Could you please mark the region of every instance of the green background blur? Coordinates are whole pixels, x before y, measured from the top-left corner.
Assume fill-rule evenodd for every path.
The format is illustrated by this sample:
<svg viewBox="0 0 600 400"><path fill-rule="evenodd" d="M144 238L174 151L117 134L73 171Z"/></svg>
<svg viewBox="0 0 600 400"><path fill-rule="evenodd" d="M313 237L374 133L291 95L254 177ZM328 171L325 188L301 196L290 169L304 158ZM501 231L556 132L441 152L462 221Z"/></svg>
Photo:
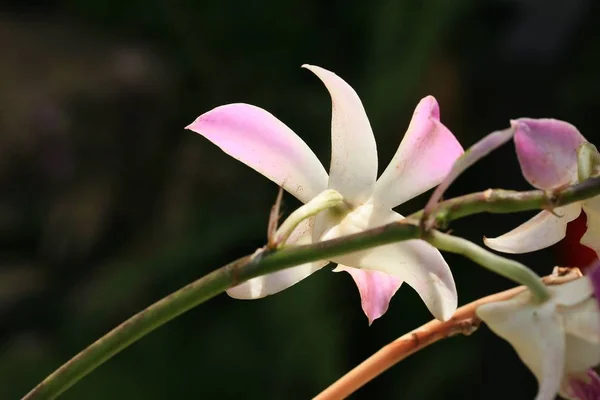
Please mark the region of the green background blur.
<svg viewBox="0 0 600 400"><path fill-rule="evenodd" d="M382 171L396 151L417 101L430 93L438 98L444 122L466 148L487 133L508 126L509 119L525 116L562 118L574 123L591 142L597 137L600 13L593 0L422 0L330 1L76 0L28 2L9 0L0 5L0 399L18 399L59 365L132 314L200 276L263 245L269 211L278 187L184 127L205 111L228 102L246 102L268 109L297 132L328 166L330 146L330 99L322 84L300 65L307 62L332 70L349 82L361 96L375 132ZM369 327L360 307L358 292L348 274L333 274L328 267L281 294L255 301L236 301L223 294L150 334L90 374L61 397L65 399L308 399L389 341L431 318L412 288L402 286L386 315ZM483 328L473 335L443 341L398 365L359 391L353 399L533 399L537 384L509 346ZM449 196L496 187L527 190L510 143L468 171L449 191ZM447 256L457 282L461 304L512 285L459 257ZM478 215L452 224L454 233L481 243L482 235L495 236L515 226L534 213L507 216ZM515 257L545 275L557 263L572 264L581 250L563 247ZM405 215L420 208L427 196L422 196L397 210ZM287 195L284 208L288 213L299 204Z"/></svg>

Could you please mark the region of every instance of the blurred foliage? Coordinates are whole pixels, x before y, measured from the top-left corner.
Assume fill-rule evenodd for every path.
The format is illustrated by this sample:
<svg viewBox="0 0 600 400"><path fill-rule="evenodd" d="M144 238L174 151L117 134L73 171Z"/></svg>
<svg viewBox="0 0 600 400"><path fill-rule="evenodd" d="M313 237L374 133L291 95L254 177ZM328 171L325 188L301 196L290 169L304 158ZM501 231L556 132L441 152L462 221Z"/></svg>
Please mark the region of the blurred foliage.
<svg viewBox="0 0 600 400"><path fill-rule="evenodd" d="M572 121L592 142L598 136L593 122L600 82L596 76L600 30L594 1L474 0L305 1L71 0L30 3L8 0L0 11L0 399L18 398L59 365L130 315L209 271L264 244L268 213L277 187L183 127L201 113L219 104L242 101L267 108L294 129L328 165L330 101L320 82L298 66L307 62L325 67L344 77L361 95L377 136L382 169L396 150L417 100L430 93L438 97L443 119L466 147L490 131L507 126L509 118L550 116ZM255 302L236 301L222 295L154 332L98 369L64 395L65 399L113 399L218 398L305 399L313 395L389 341L431 318L413 290L404 286L395 297L386 316L369 328L350 276L322 271L281 294ZM483 328L472 337L449 339L403 362L358 392L354 398L396 398L531 399L536 382L507 345ZM449 196L494 187L527 189L509 144L474 167L450 189ZM462 304L511 284L457 257L450 256ZM528 215L506 216L478 215L452 225L455 233L480 242L482 234L492 236L513 228ZM548 273L558 258L552 249L517 257L541 273ZM423 206L424 195L398 211L406 214ZM298 204L287 196L287 212ZM560 254L563 263L570 255Z"/></svg>

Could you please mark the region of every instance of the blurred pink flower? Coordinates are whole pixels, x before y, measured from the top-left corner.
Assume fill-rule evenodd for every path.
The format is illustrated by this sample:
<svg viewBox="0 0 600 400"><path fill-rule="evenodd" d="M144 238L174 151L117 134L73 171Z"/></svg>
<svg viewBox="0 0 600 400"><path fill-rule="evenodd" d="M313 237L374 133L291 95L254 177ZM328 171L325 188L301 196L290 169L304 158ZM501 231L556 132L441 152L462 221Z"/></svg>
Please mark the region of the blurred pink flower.
<svg viewBox="0 0 600 400"><path fill-rule="evenodd" d="M293 232L286 244L303 244L339 237L404 219L393 208L437 185L464 151L453 135L440 121L438 104L432 95L422 99L417 106L405 136L390 164L377 181L377 151L372 129L360 99L354 90L340 77L320 67L304 65L326 84L332 99L332 150L329 176L316 156L301 138L269 112L249 104L231 104L218 107L200 116L186 128L201 134L228 154L259 172L305 203L327 189L337 190L343 197L347 208L329 210L306 220ZM392 297L404 280L415 289L436 318L446 320L453 314L457 304L457 294L451 271L439 252L422 240L411 240L353 253L320 262L306 264L252 279L227 291L230 296L242 299L255 299L276 293L293 285L332 261L339 264L335 271L348 271L359 288L363 309L370 323L385 313Z"/></svg>
<svg viewBox="0 0 600 400"><path fill-rule="evenodd" d="M511 122L515 132L514 140L517 154L523 175L530 184L539 189L552 190L578 182L578 167L577 150L586 140L573 125L563 121L551 119L535 119L523 118ZM506 253L525 253L551 246L565 237L567 224L577 218L583 209L587 217L587 229L580 242L600 254L600 196L583 201L575 203L549 211L542 211L531 219L513 230L497 238L484 238L485 244L491 248Z"/></svg>
<svg viewBox="0 0 600 400"><path fill-rule="evenodd" d="M596 400L600 399L600 378L596 372L592 369L588 369L586 377L580 377L570 380L570 384L573 396L579 400Z"/></svg>

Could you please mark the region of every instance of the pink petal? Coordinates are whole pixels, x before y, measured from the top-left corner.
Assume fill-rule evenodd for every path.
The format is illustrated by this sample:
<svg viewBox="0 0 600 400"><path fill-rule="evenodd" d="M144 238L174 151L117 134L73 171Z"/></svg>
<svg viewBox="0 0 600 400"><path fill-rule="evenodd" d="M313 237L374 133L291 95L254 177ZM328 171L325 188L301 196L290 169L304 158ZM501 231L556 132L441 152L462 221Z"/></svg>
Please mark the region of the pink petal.
<svg viewBox="0 0 600 400"><path fill-rule="evenodd" d="M587 370L587 377L576 376L569 379L570 390L566 391L569 396L573 396L581 400L595 400L600 399L600 378L596 372L592 369Z"/></svg>
<svg viewBox="0 0 600 400"><path fill-rule="evenodd" d="M265 297L269 295L275 294L292 286L320 269L329 263L329 261L316 261L318 262L308 263L251 279L241 284L227 290L227 294L232 297L238 299L256 299ZM291 234L285 245L302 245L312 243L312 229L314 222L314 218L310 218L301 222Z"/></svg>
<svg viewBox="0 0 600 400"><path fill-rule="evenodd" d="M413 198L439 184L448 174L457 158L463 154L463 148L454 136L440 121L440 115L438 103L433 96L427 96L420 101L415 110L407 131L396 153L388 166L376 183L375 193L376 205L388 208L393 208Z"/></svg>
<svg viewBox="0 0 600 400"><path fill-rule="evenodd" d="M335 74L318 66L302 65L320 78L329 91L332 99L332 149L329 188L336 190L351 204L355 206L361 204L371 197L377 174L377 153L375 139L367 116L359 96L345 81Z"/></svg>
<svg viewBox="0 0 600 400"><path fill-rule="evenodd" d="M402 283L400 279L385 273L377 271L360 269L349 267L342 265L338 265L334 272L346 271L351 275L359 290L361 298L362 308L368 319L370 326L374 320L381 317L387 310L391 299L396 292L400 287Z"/></svg>
<svg viewBox="0 0 600 400"><path fill-rule="evenodd" d="M524 253L539 250L550 246L558 242L564 238L566 233L567 224L578 217L581 211L581 206L577 203L566 206L557 208L553 211L561 217L558 217L547 211L542 211L528 221L509 232L496 238L484 238L484 243L489 247L495 250L506 253Z"/></svg>
<svg viewBox="0 0 600 400"><path fill-rule="evenodd" d="M600 261L596 261L590 268L587 276L591 282L593 288L594 296L600 308ZM599 334L600 336L600 331Z"/></svg>
<svg viewBox="0 0 600 400"><path fill-rule="evenodd" d="M306 202L327 188L327 173L318 159L306 143L284 124L267 111L251 105L238 103L220 106L202 115L186 128L200 134L221 148L224 152L254 169L282 187L301 201Z"/></svg>
<svg viewBox="0 0 600 400"><path fill-rule="evenodd" d="M514 139L518 158L521 166L522 172L527 181L536 188L545 189L554 189L577 181L577 149L586 140L573 125L563 121L551 119L538 119L523 118L510 122L516 131Z"/></svg>
<svg viewBox="0 0 600 400"><path fill-rule="evenodd" d="M334 258L330 261L343 265L373 271L379 271L394 276L411 286L419 295L435 318L444 321L448 320L453 314L457 306L457 293L455 283L449 267L438 250L424 241L420 240L409 240L392 244L375 247L371 249L355 252ZM320 240L331 239L361 231L363 228L346 224L340 224L327 231ZM370 217L369 224L364 229L372 228L403 219L402 216L390 210L384 213Z"/></svg>

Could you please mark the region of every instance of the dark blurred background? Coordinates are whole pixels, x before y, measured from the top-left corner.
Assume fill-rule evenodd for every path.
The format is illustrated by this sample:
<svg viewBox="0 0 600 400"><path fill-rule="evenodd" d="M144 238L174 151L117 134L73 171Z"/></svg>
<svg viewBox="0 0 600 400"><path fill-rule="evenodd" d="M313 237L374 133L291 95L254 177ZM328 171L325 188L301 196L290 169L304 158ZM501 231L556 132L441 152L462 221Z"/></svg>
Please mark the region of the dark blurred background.
<svg viewBox="0 0 600 400"><path fill-rule="evenodd" d="M418 100L428 94L438 97L444 122L467 148L485 134L508 126L509 119L523 116L568 119L592 142L598 137L594 121L598 111L599 10L594 0L421 0L331 1L57 0L30 2L4 0L0 12L0 399L18 399L59 365L132 314L200 276L263 245L269 211L278 187L184 127L205 111L228 102L247 102L266 108L292 127L328 166L330 146L330 99L322 84L300 65L307 62L328 68L346 79L362 97L376 135L382 170L395 152ZM360 307L359 294L348 274L333 274L327 268L279 295L256 301L235 301L224 294L167 324L113 358L64 394L63 399L150 399L189 398L308 399L385 344L432 318L413 290L403 285L385 316L369 327ZM533 399L536 382L509 346L483 327L474 336L448 339L404 361L356 393L356 399ZM449 191L449 196L491 188L528 189L510 143L468 171ZM448 255L457 283L461 304L512 285L462 258ZM482 235L495 236L519 224L535 213L507 216L480 215L452 223L454 233L481 243ZM571 229L570 244L515 257L545 275L557 264L582 264L588 255L574 245L578 229ZM420 208L427 196L422 196L397 210L405 215ZM291 211L298 203L287 195L284 209Z"/></svg>

